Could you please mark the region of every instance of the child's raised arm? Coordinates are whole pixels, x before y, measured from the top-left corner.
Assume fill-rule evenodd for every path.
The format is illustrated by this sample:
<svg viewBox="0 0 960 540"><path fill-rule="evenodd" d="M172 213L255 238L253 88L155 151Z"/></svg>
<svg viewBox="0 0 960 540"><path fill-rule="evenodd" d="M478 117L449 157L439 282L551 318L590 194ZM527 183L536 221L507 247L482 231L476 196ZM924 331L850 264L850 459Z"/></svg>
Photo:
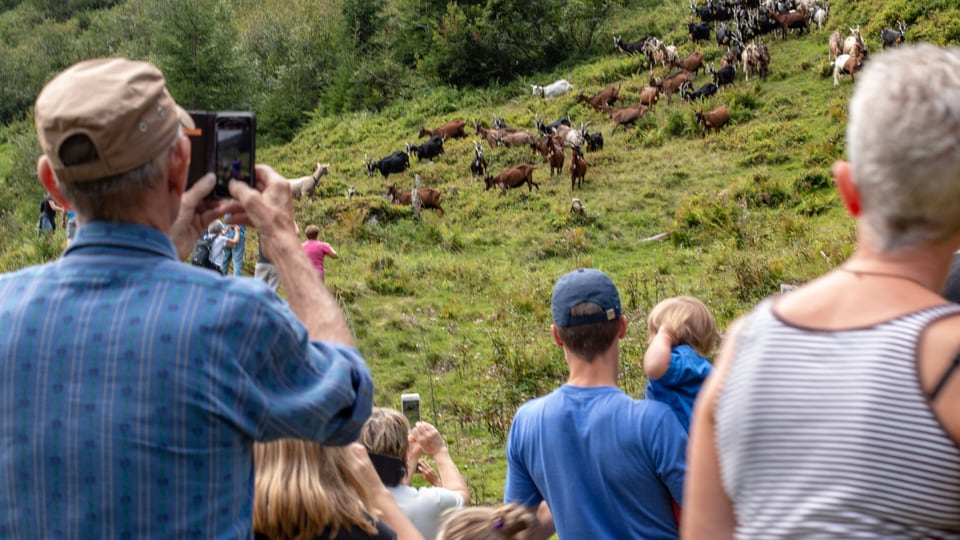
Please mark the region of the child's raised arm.
<svg viewBox="0 0 960 540"><path fill-rule="evenodd" d="M674 344L675 339L670 330L666 328L666 325L661 325L652 339L644 355L643 362L643 368L649 380L656 380L662 377L666 372L670 366L671 354L671 349Z"/></svg>

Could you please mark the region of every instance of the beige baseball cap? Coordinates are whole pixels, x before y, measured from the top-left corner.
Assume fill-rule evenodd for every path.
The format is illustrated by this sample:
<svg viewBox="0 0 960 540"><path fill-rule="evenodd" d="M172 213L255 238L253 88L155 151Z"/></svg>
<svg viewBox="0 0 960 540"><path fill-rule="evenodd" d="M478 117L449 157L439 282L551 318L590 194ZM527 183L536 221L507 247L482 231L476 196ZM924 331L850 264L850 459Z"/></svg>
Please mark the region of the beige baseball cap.
<svg viewBox="0 0 960 540"><path fill-rule="evenodd" d="M54 77L41 91L35 103L35 122L41 146L60 182L76 182L97 180L126 172L148 163L169 147L178 133L178 126L194 129L192 118L177 105L167 90L162 73L153 64L121 58L102 58L79 62ZM59 152L64 142L76 134L88 137L96 150L96 159L75 165L64 165Z"/></svg>

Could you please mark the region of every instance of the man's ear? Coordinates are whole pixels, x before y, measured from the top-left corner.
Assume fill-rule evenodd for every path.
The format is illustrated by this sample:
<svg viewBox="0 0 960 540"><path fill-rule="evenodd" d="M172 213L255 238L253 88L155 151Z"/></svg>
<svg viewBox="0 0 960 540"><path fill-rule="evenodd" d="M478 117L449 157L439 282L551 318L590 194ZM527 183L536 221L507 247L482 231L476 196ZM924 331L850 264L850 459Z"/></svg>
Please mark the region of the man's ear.
<svg viewBox="0 0 960 540"><path fill-rule="evenodd" d="M41 155L37 164L37 173L39 180L45 189L54 199L60 205L67 209L72 210L70 203L63 197L59 189L59 185L48 158L46 155Z"/></svg>
<svg viewBox="0 0 960 540"><path fill-rule="evenodd" d="M620 321L618 333L618 338L623 339L626 335L628 324L627 318L625 316L621 316Z"/></svg>
<svg viewBox="0 0 960 540"><path fill-rule="evenodd" d="M834 162L832 170L839 194L849 214L853 217L859 217L861 210L861 201L858 187L852 177L850 165L847 161L838 160Z"/></svg>
<svg viewBox="0 0 960 540"><path fill-rule="evenodd" d="M186 188L187 178L191 156L191 142L187 136L179 136L172 151L168 154L167 166L171 189L174 190L178 197L182 195Z"/></svg>
<svg viewBox="0 0 960 540"><path fill-rule="evenodd" d="M560 336L557 328L555 324L551 324L551 333L556 345L562 348L564 344Z"/></svg>

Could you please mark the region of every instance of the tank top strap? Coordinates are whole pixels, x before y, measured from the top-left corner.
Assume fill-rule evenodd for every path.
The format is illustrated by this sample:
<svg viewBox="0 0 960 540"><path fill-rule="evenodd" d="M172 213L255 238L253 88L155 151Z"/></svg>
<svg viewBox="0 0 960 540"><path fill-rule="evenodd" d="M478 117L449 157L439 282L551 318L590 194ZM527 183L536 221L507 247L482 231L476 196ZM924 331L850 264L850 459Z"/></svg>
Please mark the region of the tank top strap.
<svg viewBox="0 0 960 540"><path fill-rule="evenodd" d="M929 399L931 402L935 400L940 392L960 365L960 353L954 357L952 362L948 367L946 371L942 376L934 388L929 394Z"/></svg>

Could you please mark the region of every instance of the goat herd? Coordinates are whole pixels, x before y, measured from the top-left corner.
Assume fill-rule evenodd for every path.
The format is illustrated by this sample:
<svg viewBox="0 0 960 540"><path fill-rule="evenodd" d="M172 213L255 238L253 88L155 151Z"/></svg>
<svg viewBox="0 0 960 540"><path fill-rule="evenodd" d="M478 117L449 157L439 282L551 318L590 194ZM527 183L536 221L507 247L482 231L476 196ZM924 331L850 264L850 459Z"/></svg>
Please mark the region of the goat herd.
<svg viewBox="0 0 960 540"><path fill-rule="evenodd" d="M632 42L624 42L619 35L614 38L615 50L644 59L650 75L649 84L641 89L636 104L614 109L614 105L622 103L621 84L611 85L589 97L581 91L575 100L609 117L612 122L611 136L619 127L632 125L642 118L665 96L668 105L678 93L683 102L697 102L715 94L725 86L736 84L738 65L748 82L752 73L764 80L769 70L770 54L762 36L774 32L783 40L794 30L800 35L809 30L812 20L821 30L829 15L829 7L818 0L708 0L705 6L690 5L697 22L688 22L689 43L694 47L714 36L721 56L721 68L705 64L703 51L695 50L681 57L678 48L651 36ZM509 188L527 186L529 191L540 187L533 177L534 165L522 163L493 174L489 172L483 149L484 141L491 148L525 146L549 165L551 177L563 173L566 149L570 149L569 170L572 190L581 188L588 167L584 152L603 150L604 139L600 132L587 130L591 122L581 122L579 128L573 127L569 115L546 125L536 118L536 135L527 130L509 127L502 117L495 116L490 128L477 121L471 126L479 139L473 142L474 156L469 168L474 179L483 178L487 190L497 187L502 197ZM432 130L421 127L419 137L429 137L423 144L407 144L405 148L376 161L364 160L369 177L378 170L385 180L392 174L405 172L410 166L410 155L416 155L418 162L444 155L444 144L451 139L467 138L467 121L458 118ZM852 79L867 58L867 50L857 25L846 38L836 31L829 36L829 48L833 64L834 84L839 85L839 75L849 75ZM412 204L418 200L421 207L437 209L441 213L440 192L433 188L419 188L415 191L398 191L392 182L388 187L387 197L399 204ZM718 131L731 120L728 108L722 105L708 111L694 109L695 119L705 137L708 129ZM531 85L533 95L548 100L560 98L575 88L568 80L559 80L549 85ZM900 20L897 30L886 29L880 35L883 48L904 42L905 24ZM697 86L694 81L701 71L709 72L711 80ZM661 77L653 76L658 67L670 71Z"/></svg>

